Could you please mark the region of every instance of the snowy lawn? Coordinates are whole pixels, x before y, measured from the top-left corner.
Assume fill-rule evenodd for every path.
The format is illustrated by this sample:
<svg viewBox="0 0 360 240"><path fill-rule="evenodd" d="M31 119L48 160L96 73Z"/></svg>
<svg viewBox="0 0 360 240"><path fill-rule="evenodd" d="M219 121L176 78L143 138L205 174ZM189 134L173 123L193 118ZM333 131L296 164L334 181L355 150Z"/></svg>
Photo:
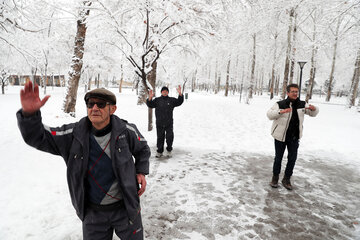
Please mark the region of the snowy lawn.
<svg viewBox="0 0 360 240"><path fill-rule="evenodd" d="M274 152L273 140L270 134L271 121L266 118L266 112L277 100L269 101L267 95L255 96L250 105L239 103L238 96L225 97L201 93L189 93L189 99L174 111L174 153L172 158L155 159L152 155L147 192L141 197L145 235L147 239L335 239L360 239L360 183L360 153L358 139L360 135L360 113L344 108L345 99L334 99L329 103L325 103L323 98L315 98L310 103L320 107L320 113L316 118L305 117L303 138L300 144L298 160L294 170L293 182L294 190L290 192L283 188L273 189L269 186ZM3 186L0 201L1 214L0 223L0 239L82 239L81 225L71 204L67 186L65 164L60 157L37 151L24 143L17 128L15 113L20 108L19 87L9 87L4 95L0 95L1 114L2 118L0 144L1 159L0 180ZM112 89L118 97L118 116L136 124L147 140L154 153L156 149L156 131L147 132L147 106L137 106L135 93L127 89L121 94L116 93L118 89ZM83 88L79 89L76 119L69 117L61 112L64 88L47 89L52 96L42 110L43 122L51 127L78 120L86 114ZM175 96L175 88L169 91Z"/></svg>

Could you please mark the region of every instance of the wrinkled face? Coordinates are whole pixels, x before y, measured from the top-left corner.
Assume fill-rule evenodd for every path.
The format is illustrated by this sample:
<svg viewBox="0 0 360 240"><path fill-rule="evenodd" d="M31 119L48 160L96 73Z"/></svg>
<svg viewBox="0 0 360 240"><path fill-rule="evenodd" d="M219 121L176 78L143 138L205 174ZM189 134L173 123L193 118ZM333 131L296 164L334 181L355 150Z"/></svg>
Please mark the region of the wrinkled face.
<svg viewBox="0 0 360 240"><path fill-rule="evenodd" d="M96 129L101 129L109 124L110 120L110 116L116 111L116 105L111 105L107 102L103 100L95 98L90 98L87 103L87 111L88 117L92 124Z"/></svg>
<svg viewBox="0 0 360 240"><path fill-rule="evenodd" d="M163 90L162 92L161 90L161 95L164 96L168 96L168 92L169 93L167 90Z"/></svg>
<svg viewBox="0 0 360 240"><path fill-rule="evenodd" d="M294 87L290 87L290 92L287 92L287 94L290 100L296 100L298 96L299 90L299 89Z"/></svg>

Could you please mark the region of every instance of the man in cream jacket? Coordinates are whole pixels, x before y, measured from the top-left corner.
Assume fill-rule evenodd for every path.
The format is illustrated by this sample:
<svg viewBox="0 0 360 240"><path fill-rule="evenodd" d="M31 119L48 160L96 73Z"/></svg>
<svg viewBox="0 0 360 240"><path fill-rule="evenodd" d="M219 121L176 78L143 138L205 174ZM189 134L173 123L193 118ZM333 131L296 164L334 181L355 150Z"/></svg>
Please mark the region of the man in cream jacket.
<svg viewBox="0 0 360 240"><path fill-rule="evenodd" d="M291 84L287 86L287 98L274 104L272 108L267 113L267 117L273 121L271 132L275 142L275 157L273 167L273 176L270 185L276 189L278 186L279 175L281 171L281 164L286 146L288 150L288 160L282 182L283 186L288 190L292 190L292 186L290 181L297 157L297 153L299 145L299 140L302 136L304 116L306 114L314 118L319 113L319 108L302 101L298 98L299 88L298 84Z"/></svg>

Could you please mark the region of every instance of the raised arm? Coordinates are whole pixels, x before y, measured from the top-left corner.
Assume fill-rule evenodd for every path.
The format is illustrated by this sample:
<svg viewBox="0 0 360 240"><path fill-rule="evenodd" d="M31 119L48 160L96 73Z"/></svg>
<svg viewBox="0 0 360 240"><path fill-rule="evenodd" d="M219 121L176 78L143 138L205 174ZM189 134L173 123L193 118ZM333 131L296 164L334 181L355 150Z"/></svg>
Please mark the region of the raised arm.
<svg viewBox="0 0 360 240"><path fill-rule="evenodd" d="M29 145L38 149L39 150L62 156L67 158L72 138L72 131L74 124L68 124L58 128L53 128L43 125L40 109L46 102L50 96L46 96L41 100L39 97L39 90L37 85L35 84L34 89L32 83L28 82L20 93L20 97L22 108L16 114L20 131L25 142Z"/></svg>

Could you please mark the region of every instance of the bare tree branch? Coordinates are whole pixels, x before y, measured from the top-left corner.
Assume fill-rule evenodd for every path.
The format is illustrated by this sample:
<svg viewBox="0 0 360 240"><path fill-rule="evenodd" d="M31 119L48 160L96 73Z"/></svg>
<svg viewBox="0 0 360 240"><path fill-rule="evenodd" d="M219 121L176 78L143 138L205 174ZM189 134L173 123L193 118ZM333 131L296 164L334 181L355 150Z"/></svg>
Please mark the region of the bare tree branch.
<svg viewBox="0 0 360 240"><path fill-rule="evenodd" d="M146 31L144 40L142 45L144 46L145 44L145 49L148 49L148 45L149 33L149 11L150 10L146 9Z"/></svg>
<svg viewBox="0 0 360 240"><path fill-rule="evenodd" d="M116 32L119 33L119 34L126 42L130 47L131 48L131 52L133 52L133 47L125 36L120 30L121 29L119 29L121 25L119 24L117 20L113 15L109 9L99 0L100 1L97 1L103 8L110 17L116 24L117 25Z"/></svg>
<svg viewBox="0 0 360 240"><path fill-rule="evenodd" d="M176 23L175 21L174 23L170 25L165 29L163 30L161 34L165 33L166 31L174 26L179 24L179 22Z"/></svg>
<svg viewBox="0 0 360 240"><path fill-rule="evenodd" d="M26 56L23 52L23 51L19 49L14 45L6 40L4 37L3 39L0 35L0 39L7 43L7 44L13 48L23 56L26 62L30 65L31 65L28 60ZM35 57L28 53L25 53L34 58L35 58Z"/></svg>

